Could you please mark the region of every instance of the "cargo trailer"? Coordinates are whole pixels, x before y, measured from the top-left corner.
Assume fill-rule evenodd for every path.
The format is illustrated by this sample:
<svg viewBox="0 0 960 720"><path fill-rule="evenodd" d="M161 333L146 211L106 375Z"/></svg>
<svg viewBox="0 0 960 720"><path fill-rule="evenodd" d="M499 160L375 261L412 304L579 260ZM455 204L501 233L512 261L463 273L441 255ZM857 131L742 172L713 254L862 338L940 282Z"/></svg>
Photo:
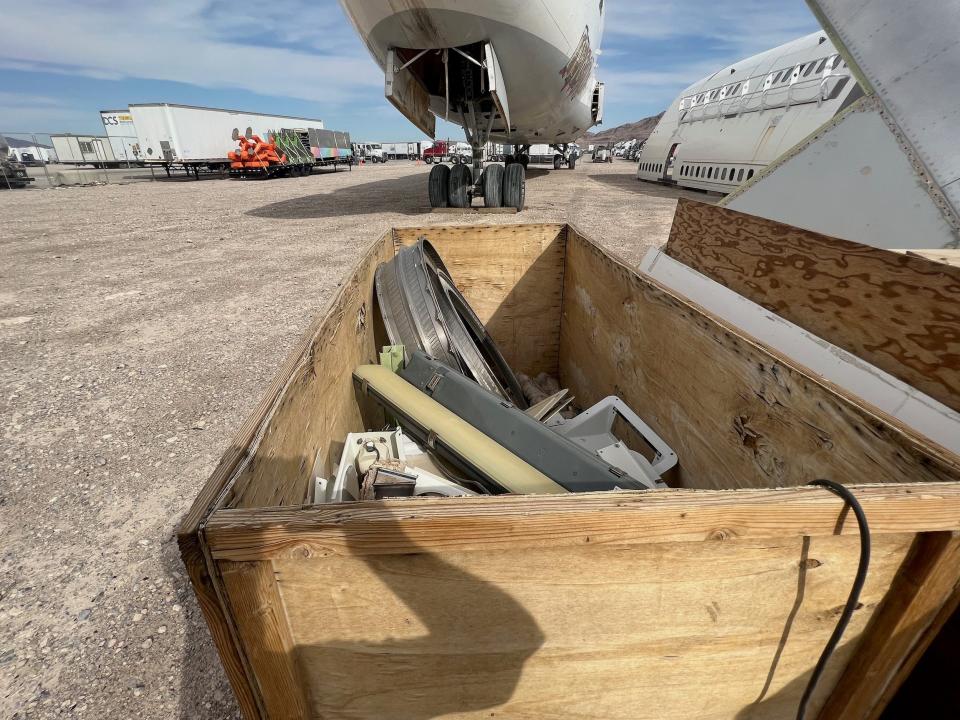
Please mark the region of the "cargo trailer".
<svg viewBox="0 0 960 720"><path fill-rule="evenodd" d="M142 165L141 152L134 122L129 109L122 109L118 110L100 110L100 117L112 150L113 154L123 166Z"/></svg>
<svg viewBox="0 0 960 720"><path fill-rule="evenodd" d="M54 134L50 136L53 147L59 163L69 165L90 165L97 168L112 167L118 167L123 164L114 153L110 140L107 136L75 135L71 134Z"/></svg>
<svg viewBox="0 0 960 720"><path fill-rule="evenodd" d="M235 110L164 103L130 104L130 113L137 131L143 158L146 164L162 165L168 172L175 167L182 167L198 176L200 170L223 171L230 165L226 154L236 148L236 137L257 135L264 137L283 129L300 131L321 130L325 127L321 120L289 116L278 116Z"/></svg>
<svg viewBox="0 0 960 720"><path fill-rule="evenodd" d="M307 130L296 130L304 145L314 157L317 164L323 166L334 166L343 165L352 166L354 159L352 145L349 133L341 131L311 128Z"/></svg>

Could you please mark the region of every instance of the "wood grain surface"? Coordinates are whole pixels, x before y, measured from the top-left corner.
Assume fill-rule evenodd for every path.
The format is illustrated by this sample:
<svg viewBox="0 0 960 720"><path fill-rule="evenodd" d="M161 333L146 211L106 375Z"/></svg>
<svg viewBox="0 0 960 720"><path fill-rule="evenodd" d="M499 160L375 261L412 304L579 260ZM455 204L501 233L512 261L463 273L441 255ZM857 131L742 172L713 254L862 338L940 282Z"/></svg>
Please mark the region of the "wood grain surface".
<svg viewBox="0 0 960 720"><path fill-rule="evenodd" d="M641 276L572 229L568 235L561 342L561 385L570 389L584 408L608 395L618 395L673 447L679 459L674 485L692 488L780 487L805 484L819 477L849 484L884 482L915 483L956 480L960 458L922 439L894 419L859 404L856 400L790 363L786 358L755 343L649 278Z"/></svg>
<svg viewBox="0 0 960 720"><path fill-rule="evenodd" d="M828 341L851 352L954 409L960 411L960 268L916 256L865 246L707 204L680 200L666 250L667 254Z"/></svg>

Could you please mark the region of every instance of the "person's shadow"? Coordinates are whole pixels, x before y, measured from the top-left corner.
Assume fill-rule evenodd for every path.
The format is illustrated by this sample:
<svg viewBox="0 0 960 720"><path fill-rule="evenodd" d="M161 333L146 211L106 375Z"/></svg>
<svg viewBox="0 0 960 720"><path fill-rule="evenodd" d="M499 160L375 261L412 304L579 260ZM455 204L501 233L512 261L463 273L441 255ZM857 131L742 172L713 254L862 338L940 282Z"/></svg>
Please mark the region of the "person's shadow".
<svg viewBox="0 0 960 720"><path fill-rule="evenodd" d="M423 720L495 708L512 698L527 660L544 644L545 636L532 616L518 601L493 584L467 571L460 564L484 563L480 553L453 553L451 562L429 552L405 547L403 554L368 554L371 532L404 546L410 541L394 518L404 510L398 502L384 521L379 518L373 531L361 523L344 522L343 530L356 555L340 558L327 558L301 570L328 605L316 615L316 621L325 624L320 633L330 640L317 644L297 647L297 666L309 672L310 704L316 717L406 720Z"/></svg>

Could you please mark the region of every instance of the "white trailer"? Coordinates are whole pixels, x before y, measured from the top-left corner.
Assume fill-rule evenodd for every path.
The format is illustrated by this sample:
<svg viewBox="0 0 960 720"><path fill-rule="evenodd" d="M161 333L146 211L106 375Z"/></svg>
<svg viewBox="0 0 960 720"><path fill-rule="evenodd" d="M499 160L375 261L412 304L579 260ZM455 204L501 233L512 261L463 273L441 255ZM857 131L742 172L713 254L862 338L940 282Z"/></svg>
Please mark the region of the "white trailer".
<svg viewBox="0 0 960 720"><path fill-rule="evenodd" d="M132 115L128 108L117 110L104 110L100 111L101 120L110 143L113 154L123 166L142 165L141 152L136 130Z"/></svg>
<svg viewBox="0 0 960 720"><path fill-rule="evenodd" d="M58 163L70 165L91 165L95 167L118 167L118 160L114 154L108 137L100 136L63 134L50 135Z"/></svg>
<svg viewBox="0 0 960 720"><path fill-rule="evenodd" d="M409 141L405 142L400 142L382 143L383 154L385 158L392 160L407 159L415 159L421 157L424 149L432 145L429 141Z"/></svg>
<svg viewBox="0 0 960 720"><path fill-rule="evenodd" d="M130 104L130 112L137 131L142 157L145 163L162 165L169 172L172 167L180 166L199 175L200 169L221 170L229 165L227 153L237 148L236 137L256 135L266 138L269 133L285 129L299 131L325 129L322 120L288 116L279 116L232 110L163 103Z"/></svg>

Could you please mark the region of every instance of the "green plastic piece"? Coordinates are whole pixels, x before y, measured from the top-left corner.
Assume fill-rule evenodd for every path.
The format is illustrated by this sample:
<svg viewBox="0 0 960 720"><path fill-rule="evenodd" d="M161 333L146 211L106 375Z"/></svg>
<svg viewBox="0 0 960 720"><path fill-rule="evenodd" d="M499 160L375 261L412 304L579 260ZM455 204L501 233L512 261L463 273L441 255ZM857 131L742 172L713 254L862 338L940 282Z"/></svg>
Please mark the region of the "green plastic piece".
<svg viewBox="0 0 960 720"><path fill-rule="evenodd" d="M404 345L393 345L391 346L384 346L380 354L380 364L395 373L404 368Z"/></svg>

